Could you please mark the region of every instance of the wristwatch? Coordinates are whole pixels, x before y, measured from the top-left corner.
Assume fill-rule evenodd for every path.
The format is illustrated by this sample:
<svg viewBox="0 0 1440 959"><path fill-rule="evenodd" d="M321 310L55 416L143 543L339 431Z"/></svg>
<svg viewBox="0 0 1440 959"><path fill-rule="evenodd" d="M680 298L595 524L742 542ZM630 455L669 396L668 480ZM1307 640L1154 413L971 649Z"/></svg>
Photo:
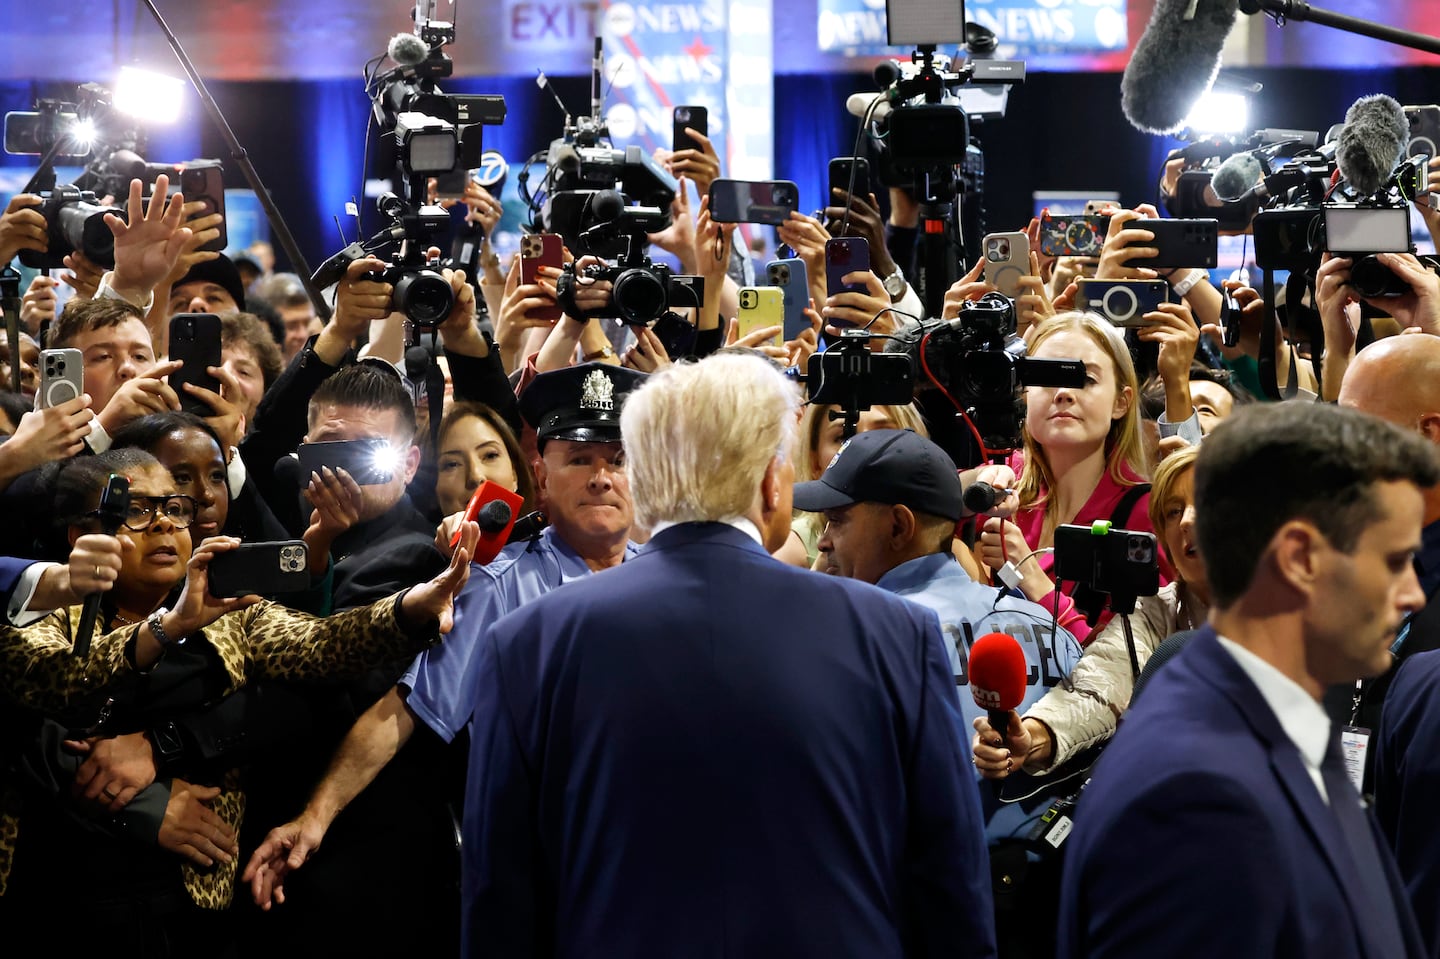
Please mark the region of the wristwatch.
<svg viewBox="0 0 1440 959"><path fill-rule="evenodd" d="M906 281L901 268L897 265L892 273L883 279L884 288L893 300L897 299L904 295L906 287Z"/></svg>
<svg viewBox="0 0 1440 959"><path fill-rule="evenodd" d="M155 638L162 647L168 647L172 641L164 629L161 621L163 616L169 611L167 607L161 606L147 617L146 622Z"/></svg>

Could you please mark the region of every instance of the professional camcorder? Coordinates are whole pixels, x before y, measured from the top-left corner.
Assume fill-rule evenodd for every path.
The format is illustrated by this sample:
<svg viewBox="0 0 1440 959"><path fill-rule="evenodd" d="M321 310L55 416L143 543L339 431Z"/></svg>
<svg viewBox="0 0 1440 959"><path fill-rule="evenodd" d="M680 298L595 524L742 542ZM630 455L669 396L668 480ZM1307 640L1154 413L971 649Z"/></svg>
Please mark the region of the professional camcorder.
<svg viewBox="0 0 1440 959"><path fill-rule="evenodd" d="M444 94L434 81L452 74L454 64L442 48L456 37L454 21L437 18L439 0L418 0L414 12L414 35L399 34L391 40L386 51L395 65L383 74L366 73L366 87L371 99L374 119L393 141L397 189L379 196L376 207L388 224L368 240L351 243L316 269L312 280L321 289L340 281L351 263L371 255L388 260L384 268L366 277L393 285L391 310L404 314L415 329L433 329L445 320L454 304L453 288L431 265L426 252L432 246L444 247L453 223L447 210L428 202L429 181L466 176L469 169L481 166L483 126L503 124L507 110L501 96Z"/></svg>
<svg viewBox="0 0 1440 959"><path fill-rule="evenodd" d="M93 82L78 86L73 100L39 98L34 112L9 112L5 119L5 150L13 155L41 155L43 159L34 177L22 192L37 193L44 201L39 210L46 220L49 239L47 251L20 251L21 264L36 269L62 268L65 256L77 251L99 266L114 266L113 236L103 218L108 212L125 217L131 180L140 179L148 198L159 175L167 174L171 192L183 192L187 201L200 201L206 205L197 216L224 212L223 167L218 159L199 159L174 164L147 162L142 155L146 140L137 120L116 110L110 90ZM53 163L60 159L85 161L84 171L71 184L57 184ZM227 243L223 220L218 237L199 249L206 251L222 251ZM102 197L116 198L107 204Z"/></svg>
<svg viewBox="0 0 1440 959"><path fill-rule="evenodd" d="M929 383L946 392L975 427L987 452L1019 448L1025 412L1023 393L1024 386L1079 387L1086 381L1083 362L1069 359L1037 359L1028 357L1024 341L1017 333L1017 319L1013 302L999 293L989 293L977 300L964 303L956 319L909 330L897 338L919 369L925 370Z"/></svg>

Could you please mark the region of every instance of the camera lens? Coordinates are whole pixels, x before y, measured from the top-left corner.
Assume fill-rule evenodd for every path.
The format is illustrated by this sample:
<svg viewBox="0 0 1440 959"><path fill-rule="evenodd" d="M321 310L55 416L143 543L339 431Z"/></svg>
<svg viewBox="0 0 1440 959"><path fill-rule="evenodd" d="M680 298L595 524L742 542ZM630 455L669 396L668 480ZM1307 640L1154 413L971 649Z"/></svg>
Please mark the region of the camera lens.
<svg viewBox="0 0 1440 959"><path fill-rule="evenodd" d="M392 303L416 325L431 327L439 325L446 318L454 304L453 288L441 275L429 270L419 270L405 275L395 284Z"/></svg>
<svg viewBox="0 0 1440 959"><path fill-rule="evenodd" d="M642 325L652 322L668 308L668 294L663 281L652 272L641 269L630 269L621 273L614 281L612 292L613 304L621 320L629 324Z"/></svg>

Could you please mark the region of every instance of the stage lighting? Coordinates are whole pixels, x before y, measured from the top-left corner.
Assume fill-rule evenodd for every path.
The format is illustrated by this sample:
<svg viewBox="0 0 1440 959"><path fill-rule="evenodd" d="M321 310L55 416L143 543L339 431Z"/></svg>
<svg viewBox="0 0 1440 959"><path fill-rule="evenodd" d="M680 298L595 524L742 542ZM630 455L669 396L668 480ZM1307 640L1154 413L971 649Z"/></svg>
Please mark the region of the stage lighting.
<svg viewBox="0 0 1440 959"><path fill-rule="evenodd" d="M173 123L179 119L182 105L185 81L133 67L121 67L114 90L113 105L117 110L148 122L163 124Z"/></svg>

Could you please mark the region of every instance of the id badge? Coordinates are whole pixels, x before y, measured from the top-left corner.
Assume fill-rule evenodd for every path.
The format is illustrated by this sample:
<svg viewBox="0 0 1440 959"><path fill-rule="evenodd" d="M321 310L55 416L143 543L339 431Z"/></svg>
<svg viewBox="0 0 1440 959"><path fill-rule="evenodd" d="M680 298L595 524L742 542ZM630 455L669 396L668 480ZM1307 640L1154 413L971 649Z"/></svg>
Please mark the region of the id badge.
<svg viewBox="0 0 1440 959"><path fill-rule="evenodd" d="M1341 729L1341 746L1347 773L1357 792L1362 792L1367 752L1370 744L1371 730L1361 727L1346 725Z"/></svg>

